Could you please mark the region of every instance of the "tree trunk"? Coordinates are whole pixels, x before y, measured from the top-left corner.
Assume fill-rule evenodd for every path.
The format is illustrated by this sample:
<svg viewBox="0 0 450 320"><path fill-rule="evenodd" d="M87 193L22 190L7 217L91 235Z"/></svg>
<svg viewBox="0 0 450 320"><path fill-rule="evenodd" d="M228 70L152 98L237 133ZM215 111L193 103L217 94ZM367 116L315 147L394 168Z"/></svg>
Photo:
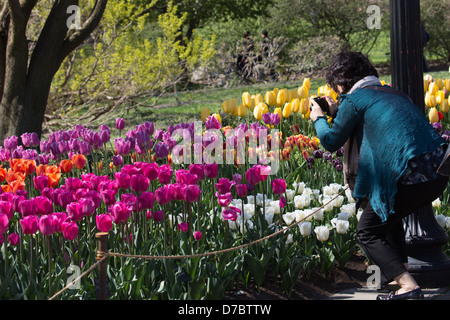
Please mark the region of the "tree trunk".
<svg viewBox="0 0 450 320"><path fill-rule="evenodd" d="M46 20L30 59L28 59L28 43L26 37L26 28L32 8L36 5L37 0L23 0L20 4L18 0L7 0L11 18L6 39L0 32L0 50L3 44L6 48L4 52L5 65L4 72L2 72L2 54L0 54L0 78L1 92L0 115L2 119L0 123L0 143L7 137L13 135L19 136L26 132L36 132L40 137L42 133L42 127L50 89L53 77L68 54L84 41L97 26L100 21L108 0L97 0L95 5L90 15L78 31L74 29L69 30L67 26L67 20L74 13L66 9L72 5L78 5L78 0L56 0ZM4 25L5 19L0 15L0 26Z"/></svg>

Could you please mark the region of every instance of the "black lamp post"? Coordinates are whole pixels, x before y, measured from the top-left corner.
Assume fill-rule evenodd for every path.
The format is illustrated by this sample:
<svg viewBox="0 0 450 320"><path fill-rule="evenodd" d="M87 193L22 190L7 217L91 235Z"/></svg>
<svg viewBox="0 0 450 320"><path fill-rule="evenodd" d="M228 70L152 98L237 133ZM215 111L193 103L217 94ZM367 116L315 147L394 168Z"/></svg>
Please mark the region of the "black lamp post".
<svg viewBox="0 0 450 320"><path fill-rule="evenodd" d="M423 51L421 34L420 5L420 0L390 0L391 22L391 39L392 83L393 87L398 89L409 95L418 107L425 112L423 73ZM414 277L421 287L441 287L450 285L450 260L442 251L441 247L449 240L447 235L437 222L434 216L432 205L428 204L404 219L405 236L408 252L408 270Z"/></svg>

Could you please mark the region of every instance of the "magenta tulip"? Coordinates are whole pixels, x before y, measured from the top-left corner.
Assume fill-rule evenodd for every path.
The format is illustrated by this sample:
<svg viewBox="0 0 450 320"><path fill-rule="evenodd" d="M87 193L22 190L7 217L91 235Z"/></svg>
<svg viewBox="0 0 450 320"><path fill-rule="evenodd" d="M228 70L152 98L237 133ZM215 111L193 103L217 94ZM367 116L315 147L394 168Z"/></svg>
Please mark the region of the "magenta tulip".
<svg viewBox="0 0 450 320"><path fill-rule="evenodd" d="M284 208L286 206L287 202L286 198L283 196L281 196L279 202L279 204L280 208Z"/></svg>
<svg viewBox="0 0 450 320"><path fill-rule="evenodd" d="M122 130L125 128L125 120L122 118L116 118L115 125L117 129L121 131Z"/></svg>
<svg viewBox="0 0 450 320"><path fill-rule="evenodd" d="M200 240L202 239L202 233L199 231L195 231L193 235L195 240L199 241Z"/></svg>
<svg viewBox="0 0 450 320"><path fill-rule="evenodd" d="M34 234L38 231L39 227L38 222L38 217L35 215L30 215L32 216L27 216L20 220L19 221L20 225L22 229L23 233L28 235L30 234Z"/></svg>
<svg viewBox="0 0 450 320"><path fill-rule="evenodd" d="M142 170L144 175L151 181L153 181L157 179L158 177L158 173L159 167L158 169L158 164L154 163L145 163L143 166Z"/></svg>
<svg viewBox="0 0 450 320"><path fill-rule="evenodd" d="M54 225L56 234L57 233L61 233L62 231L62 224L67 218L67 214L64 212L55 212L50 215L52 215L54 219Z"/></svg>
<svg viewBox="0 0 450 320"><path fill-rule="evenodd" d="M49 186L49 179L47 175L38 175L40 176L35 176L33 177L33 181L35 189L40 191Z"/></svg>
<svg viewBox="0 0 450 320"><path fill-rule="evenodd" d="M189 203L197 201L199 197L200 191L199 186L197 185L186 185L181 189L183 196L184 200Z"/></svg>
<svg viewBox="0 0 450 320"><path fill-rule="evenodd" d="M125 202L119 201L109 207L109 212L111 215L112 219L115 224L121 224L127 222L131 215L131 212Z"/></svg>
<svg viewBox="0 0 450 320"><path fill-rule="evenodd" d="M13 204L12 202L4 201L0 201L0 213L7 214L5 215L9 218L7 219L12 219L13 217Z"/></svg>
<svg viewBox="0 0 450 320"><path fill-rule="evenodd" d="M160 210L158 210L153 213L152 217L155 222L159 222L163 220L164 218L164 211Z"/></svg>
<svg viewBox="0 0 450 320"><path fill-rule="evenodd" d="M166 185L170 183L173 171L170 165L162 165L159 167L158 174L158 178L161 184Z"/></svg>
<svg viewBox="0 0 450 320"><path fill-rule="evenodd" d="M67 240L73 241L78 235L79 228L75 221L70 221L72 220L68 219L62 223L62 229L63 237Z"/></svg>
<svg viewBox="0 0 450 320"><path fill-rule="evenodd" d="M56 230L55 225L55 220L53 216L51 215L42 215L39 219L39 229L42 234L46 236L48 236L54 234Z"/></svg>
<svg viewBox="0 0 450 320"><path fill-rule="evenodd" d="M245 175L247 182L252 185L257 185L261 180L256 168L253 167L248 169Z"/></svg>
<svg viewBox="0 0 450 320"><path fill-rule="evenodd" d="M248 193L247 186L246 184L238 184L236 187L236 192L238 196L238 197L242 198L246 197Z"/></svg>
<svg viewBox="0 0 450 320"><path fill-rule="evenodd" d="M19 242L19 235L16 233L11 233L8 237L8 241L12 246L16 246Z"/></svg>
<svg viewBox="0 0 450 320"><path fill-rule="evenodd" d="M109 190L105 190L100 194L102 199L106 206L109 206L115 203L116 201L116 197L115 199L116 193L114 190L107 189Z"/></svg>
<svg viewBox="0 0 450 320"><path fill-rule="evenodd" d="M231 181L227 178L220 178L218 183L215 184L215 185L217 189L220 194L225 194L230 192L231 191L231 187L236 184L235 183L234 181Z"/></svg>
<svg viewBox="0 0 450 320"><path fill-rule="evenodd" d="M188 230L188 224L185 222L178 224L177 227L179 231L183 232L187 232Z"/></svg>
<svg viewBox="0 0 450 320"><path fill-rule="evenodd" d="M272 184L272 188L273 194L280 195L278 194L283 194L286 190L286 184L285 180L281 179L275 179L270 183Z"/></svg>
<svg viewBox="0 0 450 320"><path fill-rule="evenodd" d="M87 198L83 198L79 199L79 203L81 207L81 212L83 216L90 216L94 214L96 207L93 199L86 197Z"/></svg>
<svg viewBox="0 0 450 320"><path fill-rule="evenodd" d="M78 202L73 202L69 204L68 204L66 208L67 212L69 218L75 221L79 221L82 220L83 216L82 207L80 203Z"/></svg>
<svg viewBox="0 0 450 320"><path fill-rule="evenodd" d="M218 164L214 163L210 163L212 164L205 164L203 168L205 176L208 178L217 178L218 176Z"/></svg>
<svg viewBox="0 0 450 320"><path fill-rule="evenodd" d="M236 221L238 213L241 214L241 210L233 206L230 206L223 210L222 215L224 220L227 220Z"/></svg>
<svg viewBox="0 0 450 320"><path fill-rule="evenodd" d="M34 200L35 204L36 212L38 215L47 214L51 214L53 211L53 204L51 200L44 196L37 196Z"/></svg>
<svg viewBox="0 0 450 320"><path fill-rule="evenodd" d="M23 217L31 215L37 215L36 203L35 203L34 199L22 199L24 200L20 200L18 204L19 211L22 215ZM0 204L0 209L2 206L2 204Z"/></svg>
<svg viewBox="0 0 450 320"><path fill-rule="evenodd" d="M169 191L169 187L166 185L164 185L156 190L155 193L155 197L159 204L163 205L168 203L170 202Z"/></svg>
<svg viewBox="0 0 450 320"><path fill-rule="evenodd" d="M8 216L4 213L0 213L0 234L4 234L7 230L8 229L9 221Z"/></svg>
<svg viewBox="0 0 450 320"><path fill-rule="evenodd" d="M155 197L153 193L148 191L147 192L143 192L139 195L138 199L139 207L140 210L151 209L154 205Z"/></svg>
<svg viewBox="0 0 450 320"><path fill-rule="evenodd" d="M217 192L216 191L216 196L218 200L220 206L222 207L226 207L230 204L233 199L232 200L232 196L230 192L225 194L221 194Z"/></svg>
<svg viewBox="0 0 450 320"><path fill-rule="evenodd" d="M96 223L97 227L100 232L109 232L112 228L112 218L110 214L98 214L100 215L96 215Z"/></svg>
<svg viewBox="0 0 450 320"><path fill-rule="evenodd" d="M205 179L205 174L203 168L204 167L200 164L191 164L189 167L189 172L196 175L197 176L197 180L200 181Z"/></svg>
<svg viewBox="0 0 450 320"><path fill-rule="evenodd" d="M136 174L131 176L130 185L131 188L134 192L141 193L148 190L149 184L149 179L142 174Z"/></svg>
<svg viewBox="0 0 450 320"><path fill-rule="evenodd" d="M127 189L130 187L130 183L131 179L129 174L124 172L115 172L114 176L117 183L118 188L121 189Z"/></svg>

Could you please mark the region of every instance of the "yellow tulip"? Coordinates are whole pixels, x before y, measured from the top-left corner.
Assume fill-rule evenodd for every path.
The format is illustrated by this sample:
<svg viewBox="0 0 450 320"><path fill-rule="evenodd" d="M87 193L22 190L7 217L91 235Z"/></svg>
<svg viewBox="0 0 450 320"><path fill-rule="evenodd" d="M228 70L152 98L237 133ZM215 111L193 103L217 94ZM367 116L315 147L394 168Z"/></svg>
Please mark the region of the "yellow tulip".
<svg viewBox="0 0 450 320"><path fill-rule="evenodd" d="M436 93L435 97L436 95L436 100L437 104L441 104L445 99L445 92L441 90L440 90Z"/></svg>
<svg viewBox="0 0 450 320"><path fill-rule="evenodd" d="M428 108L432 108L436 107L437 103L435 95L431 94L428 92L427 91L425 98L425 103Z"/></svg>
<svg viewBox="0 0 450 320"><path fill-rule="evenodd" d="M283 89L278 91L276 102L278 107L282 107L285 104L286 100L286 93L285 89Z"/></svg>
<svg viewBox="0 0 450 320"><path fill-rule="evenodd" d="M287 103L284 107L282 111L282 115L284 118L288 118L291 115L292 109L291 103Z"/></svg>
<svg viewBox="0 0 450 320"><path fill-rule="evenodd" d="M256 104L255 102L255 98L256 97L252 96L251 101L251 103L249 107L247 108L250 109L252 112Z"/></svg>
<svg viewBox="0 0 450 320"><path fill-rule="evenodd" d="M439 77L436 81L436 85L438 89L438 90L442 90L444 86L443 80L440 78Z"/></svg>
<svg viewBox="0 0 450 320"><path fill-rule="evenodd" d="M262 118L263 111L262 108L262 104L263 106L262 102L261 104L256 105L253 111L253 114L256 120L261 120Z"/></svg>
<svg viewBox="0 0 450 320"><path fill-rule="evenodd" d="M439 117L437 109L434 107L430 109L429 114L429 119L431 123L434 123L439 121Z"/></svg>
<svg viewBox="0 0 450 320"><path fill-rule="evenodd" d="M210 110L207 108L203 108L201 111L201 118L204 123L210 115Z"/></svg>
<svg viewBox="0 0 450 320"><path fill-rule="evenodd" d="M310 107L310 103L309 99L302 99L300 103L300 113L303 115L307 114L310 110L309 105Z"/></svg>
<svg viewBox="0 0 450 320"><path fill-rule="evenodd" d="M448 100L447 99L443 100L442 104L440 105L440 109L442 113L447 113L449 112L450 96Z"/></svg>
<svg viewBox="0 0 450 320"><path fill-rule="evenodd" d="M274 114L278 114L280 118L283 116L282 113L282 109L279 107L278 107L274 109Z"/></svg>
<svg viewBox="0 0 450 320"><path fill-rule="evenodd" d="M261 105L262 109L262 113L264 114L269 112L269 109L267 104L263 103Z"/></svg>
<svg viewBox="0 0 450 320"><path fill-rule="evenodd" d="M244 92L242 97L243 105L248 108L251 106L251 100L252 100L251 96L248 92Z"/></svg>
<svg viewBox="0 0 450 320"><path fill-rule="evenodd" d="M438 89L438 88L435 82L431 82L430 84L429 82L428 92L433 95L435 95L437 93Z"/></svg>
<svg viewBox="0 0 450 320"><path fill-rule="evenodd" d="M211 115L213 116L218 120L220 124L222 123L220 114L214 113L216 114Z"/></svg>
<svg viewBox="0 0 450 320"><path fill-rule="evenodd" d="M446 79L444 82L444 86L447 91L450 92L450 79Z"/></svg>
<svg viewBox="0 0 450 320"><path fill-rule="evenodd" d="M259 94L255 95L254 102L255 100L255 106L259 104L264 102L262 95L258 93Z"/></svg>
<svg viewBox="0 0 450 320"><path fill-rule="evenodd" d="M228 113L234 115L236 112L237 108L237 104L236 99L233 98L229 100L229 104Z"/></svg>
<svg viewBox="0 0 450 320"><path fill-rule="evenodd" d="M309 89L305 86L302 86L298 88L297 93L299 99L304 99L308 97L309 93Z"/></svg>
<svg viewBox="0 0 450 320"><path fill-rule="evenodd" d="M303 87L304 85L307 89L308 90L309 90L311 86L311 82L309 78L305 78L303 83Z"/></svg>
<svg viewBox="0 0 450 320"><path fill-rule="evenodd" d="M267 105L272 106L274 106L276 103L276 97L272 91L267 91L265 94L264 98Z"/></svg>
<svg viewBox="0 0 450 320"><path fill-rule="evenodd" d="M291 103L292 107L292 112L297 113L299 112L300 108L300 100L298 98L294 98Z"/></svg>
<svg viewBox="0 0 450 320"><path fill-rule="evenodd" d="M222 110L226 113L228 113L229 109L229 106L230 102L228 99L226 102L225 100L222 104Z"/></svg>
<svg viewBox="0 0 450 320"><path fill-rule="evenodd" d="M245 117L247 113L247 108L244 104L240 104L238 108L237 109L237 116L241 117Z"/></svg>
<svg viewBox="0 0 450 320"><path fill-rule="evenodd" d="M298 99L297 90L295 89L291 89L289 92L290 101L295 100L293 99Z"/></svg>

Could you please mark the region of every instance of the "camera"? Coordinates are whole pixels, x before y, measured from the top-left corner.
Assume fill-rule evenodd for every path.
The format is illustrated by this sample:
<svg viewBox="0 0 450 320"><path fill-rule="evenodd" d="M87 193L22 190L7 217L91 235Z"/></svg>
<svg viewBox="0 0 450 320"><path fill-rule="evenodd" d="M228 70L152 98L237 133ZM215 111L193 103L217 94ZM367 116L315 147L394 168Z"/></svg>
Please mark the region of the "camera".
<svg viewBox="0 0 450 320"><path fill-rule="evenodd" d="M323 112L330 116L331 116L330 111L330 107L326 99L322 97L316 97L312 99L318 103Z"/></svg>

